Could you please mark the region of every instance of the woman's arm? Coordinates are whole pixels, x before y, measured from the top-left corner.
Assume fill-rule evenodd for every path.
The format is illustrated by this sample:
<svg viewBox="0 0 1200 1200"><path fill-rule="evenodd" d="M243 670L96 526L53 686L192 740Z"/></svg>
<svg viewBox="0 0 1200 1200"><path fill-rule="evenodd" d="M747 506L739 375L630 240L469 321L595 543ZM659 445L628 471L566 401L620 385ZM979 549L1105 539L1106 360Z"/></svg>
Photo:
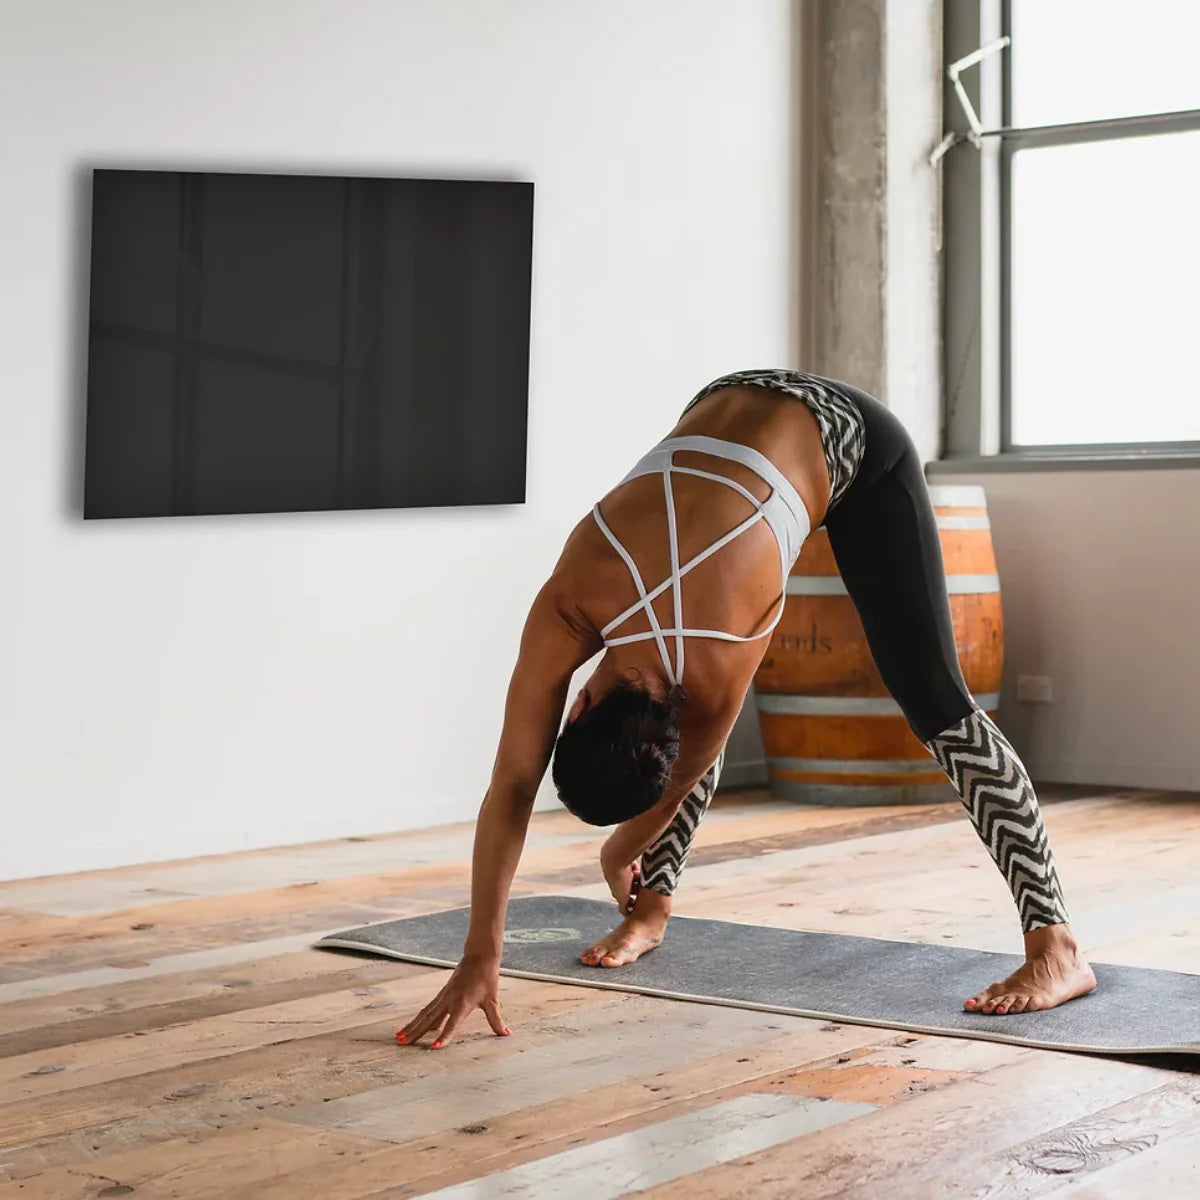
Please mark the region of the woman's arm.
<svg viewBox="0 0 1200 1200"><path fill-rule="evenodd" d="M602 846L600 857L602 870L606 878L611 878L640 859L642 855L669 828L683 800L677 799L669 801L665 799L651 809L618 825ZM614 896L620 905L622 897Z"/></svg>
<svg viewBox="0 0 1200 1200"><path fill-rule="evenodd" d="M602 847L600 858L603 873L613 887L613 880L624 877L622 873L639 860L645 851L657 841L670 826L685 799L716 761L726 743L740 709L740 703L722 706L688 729L681 731L679 756L672 771L671 779L661 801L645 812L618 825ZM613 893L618 905L622 905L622 897Z"/></svg>
<svg viewBox="0 0 1200 1200"><path fill-rule="evenodd" d="M506 903L524 844L535 797L551 756L573 672L602 647L597 636L584 634L559 603L560 589L553 577L535 599L524 629L518 660L509 685L502 732L491 781L477 820L473 854L470 920L461 963L438 996L396 1035L402 1043L414 1042L430 1030L440 1029L435 1048L448 1044L461 1021L477 1007L482 1007L495 1033L506 1034L497 995Z"/></svg>

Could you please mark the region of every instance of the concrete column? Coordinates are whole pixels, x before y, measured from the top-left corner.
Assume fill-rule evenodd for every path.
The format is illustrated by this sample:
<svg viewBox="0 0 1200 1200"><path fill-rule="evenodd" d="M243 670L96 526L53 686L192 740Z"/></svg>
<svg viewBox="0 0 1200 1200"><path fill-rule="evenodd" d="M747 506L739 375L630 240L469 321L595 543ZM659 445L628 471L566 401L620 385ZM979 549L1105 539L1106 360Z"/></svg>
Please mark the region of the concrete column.
<svg viewBox="0 0 1200 1200"><path fill-rule="evenodd" d="M939 292L939 179L927 156L942 135L941 0L803 0L801 19L806 220L805 225L806 364L819 373L847 380L879 397L901 416L926 460L939 451L941 376Z"/></svg>

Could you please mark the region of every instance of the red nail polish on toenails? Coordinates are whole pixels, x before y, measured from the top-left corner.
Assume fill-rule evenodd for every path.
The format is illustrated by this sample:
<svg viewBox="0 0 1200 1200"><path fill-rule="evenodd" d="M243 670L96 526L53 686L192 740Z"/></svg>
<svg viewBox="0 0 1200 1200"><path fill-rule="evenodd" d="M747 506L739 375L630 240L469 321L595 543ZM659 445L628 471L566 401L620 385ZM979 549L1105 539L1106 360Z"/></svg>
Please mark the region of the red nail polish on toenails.
<svg viewBox="0 0 1200 1200"><path fill-rule="evenodd" d="M504 1029L504 1035L509 1036L512 1034L512 1030L506 1026Z"/></svg>
<svg viewBox="0 0 1200 1200"><path fill-rule="evenodd" d="M432 1044L432 1048L437 1049L441 1048L443 1044L441 1040L437 1040Z"/></svg>
<svg viewBox="0 0 1200 1200"><path fill-rule="evenodd" d="M407 1044L407 1037L405 1033L401 1031L396 1033L396 1039L399 1044Z"/></svg>

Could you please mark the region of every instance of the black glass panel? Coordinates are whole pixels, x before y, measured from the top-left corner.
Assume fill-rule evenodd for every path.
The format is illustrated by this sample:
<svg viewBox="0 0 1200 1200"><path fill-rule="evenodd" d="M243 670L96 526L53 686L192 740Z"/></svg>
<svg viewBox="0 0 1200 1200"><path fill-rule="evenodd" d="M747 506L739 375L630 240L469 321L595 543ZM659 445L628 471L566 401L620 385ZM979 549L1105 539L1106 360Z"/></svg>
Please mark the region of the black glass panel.
<svg viewBox="0 0 1200 1200"><path fill-rule="evenodd" d="M528 383L532 184L120 171L94 174L91 316L86 451L85 517L105 517L522 502L524 497Z"/></svg>

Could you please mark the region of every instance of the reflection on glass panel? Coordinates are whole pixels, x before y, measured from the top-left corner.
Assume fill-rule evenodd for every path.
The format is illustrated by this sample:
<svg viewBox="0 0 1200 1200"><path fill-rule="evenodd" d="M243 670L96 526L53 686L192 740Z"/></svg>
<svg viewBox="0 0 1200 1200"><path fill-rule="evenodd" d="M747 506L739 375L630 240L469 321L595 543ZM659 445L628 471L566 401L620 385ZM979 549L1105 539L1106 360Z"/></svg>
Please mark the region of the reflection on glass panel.
<svg viewBox="0 0 1200 1200"><path fill-rule="evenodd" d="M1022 151L1012 158L1012 443L1021 446L1200 440L1200 373L1195 366L1200 327L1200 131Z"/></svg>
<svg viewBox="0 0 1200 1200"><path fill-rule="evenodd" d="M1012 0L1012 65L1013 124L1022 127L1200 108L1200 74L1195 65L1200 40L1200 0Z"/></svg>

